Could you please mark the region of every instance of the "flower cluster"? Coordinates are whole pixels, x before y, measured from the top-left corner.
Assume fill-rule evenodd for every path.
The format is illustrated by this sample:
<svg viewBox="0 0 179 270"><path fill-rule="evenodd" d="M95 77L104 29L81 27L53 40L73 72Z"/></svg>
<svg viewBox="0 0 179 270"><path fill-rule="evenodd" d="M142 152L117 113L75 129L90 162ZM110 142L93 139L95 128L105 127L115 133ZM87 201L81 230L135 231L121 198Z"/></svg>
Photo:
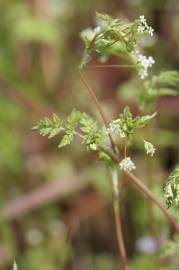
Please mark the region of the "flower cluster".
<svg viewBox="0 0 179 270"><path fill-rule="evenodd" d="M137 60L140 65L139 73L140 77L142 80L146 77L148 76L148 68L152 67L155 62L154 58L151 56L147 57L144 55L140 54L138 50L137 49L136 54Z"/></svg>
<svg viewBox="0 0 179 270"><path fill-rule="evenodd" d="M97 145L95 143L91 143L90 145L89 143L89 148L94 151L98 150L97 149Z"/></svg>
<svg viewBox="0 0 179 270"><path fill-rule="evenodd" d="M153 36L154 29L152 27L148 26L147 22L144 16L145 15L141 15L139 18L139 22L138 27L137 29L138 33L142 33L146 32L152 36Z"/></svg>
<svg viewBox="0 0 179 270"><path fill-rule="evenodd" d="M120 169L126 171L126 170L129 171L135 170L136 168L135 164L133 162L130 157L127 157L125 158L121 161L119 165Z"/></svg>
<svg viewBox="0 0 179 270"><path fill-rule="evenodd" d="M147 154L153 156L156 150L153 144L149 142L144 140L144 146Z"/></svg>
<svg viewBox="0 0 179 270"><path fill-rule="evenodd" d="M118 126L120 125L116 125L116 124L112 122L113 123L110 123L108 128L106 129L106 133L109 134L119 135L121 137L119 138L124 138L126 137L125 132Z"/></svg>

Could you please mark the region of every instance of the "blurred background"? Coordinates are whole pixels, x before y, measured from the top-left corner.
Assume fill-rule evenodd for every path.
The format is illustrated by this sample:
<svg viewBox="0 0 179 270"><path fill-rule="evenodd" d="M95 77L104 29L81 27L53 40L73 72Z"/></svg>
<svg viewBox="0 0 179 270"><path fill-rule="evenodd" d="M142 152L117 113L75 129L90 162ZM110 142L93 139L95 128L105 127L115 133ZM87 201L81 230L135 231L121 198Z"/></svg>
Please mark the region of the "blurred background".
<svg viewBox="0 0 179 270"><path fill-rule="evenodd" d="M95 11L106 13L116 17L132 20L143 14L155 31L154 37L142 42L146 55L153 55L156 61L153 73L179 68L179 1L170 0L35 0L0 0L0 205L0 270L12 269L14 259L21 270L118 270L119 266L112 207L112 194L108 173L103 164L98 161L95 154L87 153L78 141L61 150L57 149L58 139L49 140L33 132L31 128L41 117L50 116L54 112L63 118L69 114L74 107L79 110L88 112L101 122L101 120L84 87L80 81L77 70L83 48L79 33L86 27L95 27ZM150 206L145 197L128 182L122 200L123 205L121 211L124 235L131 268L135 270L151 269L179 269L177 258L178 250L172 251L169 244L169 255L161 254L161 249L174 233L159 210ZM175 97L163 97L157 100L157 116L155 136L155 144L159 146L151 167L155 177L152 189L162 201L162 189L164 181L179 159L179 99ZM138 113L136 96L143 83L135 77L137 72L125 69L86 69L85 75L93 86L109 119L116 117L122 110L126 103L130 105L133 112ZM139 169L137 173L145 182L147 169L140 145L137 140L132 154ZM116 59L112 57L108 63L115 63ZM171 211L177 218L177 208ZM92 61L97 63L97 58Z"/></svg>

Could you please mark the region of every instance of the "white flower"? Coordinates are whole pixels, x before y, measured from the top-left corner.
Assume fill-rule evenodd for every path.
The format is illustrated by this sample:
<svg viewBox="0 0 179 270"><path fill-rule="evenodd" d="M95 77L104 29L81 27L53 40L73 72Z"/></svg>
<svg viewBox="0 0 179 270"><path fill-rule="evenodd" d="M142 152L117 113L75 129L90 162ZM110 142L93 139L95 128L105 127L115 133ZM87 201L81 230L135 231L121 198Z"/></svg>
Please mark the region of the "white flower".
<svg viewBox="0 0 179 270"><path fill-rule="evenodd" d="M101 28L100 26L96 26L98 27L94 28L94 31L96 34L100 32Z"/></svg>
<svg viewBox="0 0 179 270"><path fill-rule="evenodd" d="M152 37L153 35L154 29L151 27L148 28L148 32Z"/></svg>
<svg viewBox="0 0 179 270"><path fill-rule="evenodd" d="M145 25L146 24L146 20L144 15L142 15L138 18L140 18L140 22L144 24Z"/></svg>
<svg viewBox="0 0 179 270"><path fill-rule="evenodd" d="M145 31L145 27L141 25L139 25L137 29L137 30L139 33L143 33Z"/></svg>
<svg viewBox="0 0 179 270"><path fill-rule="evenodd" d="M138 49L136 52L136 55L137 59L141 66L139 72L139 76L140 74L141 79L143 79L148 76L148 68L152 67L155 62L154 58L151 56L147 57L139 53Z"/></svg>
<svg viewBox="0 0 179 270"><path fill-rule="evenodd" d="M95 143L91 143L89 146L91 150L92 150L96 151L97 149L97 145Z"/></svg>
<svg viewBox="0 0 179 270"><path fill-rule="evenodd" d="M156 150L152 143L149 142L144 140L144 146L147 154L153 156Z"/></svg>
<svg viewBox="0 0 179 270"><path fill-rule="evenodd" d="M18 270L18 267L16 262L14 261L13 265L13 269L11 270Z"/></svg>
<svg viewBox="0 0 179 270"><path fill-rule="evenodd" d="M141 15L139 18L139 22L137 30L139 34L140 33L146 32L152 36L153 36L154 29L150 26L148 25L146 20L144 16L145 15Z"/></svg>
<svg viewBox="0 0 179 270"><path fill-rule="evenodd" d="M126 170L131 171L136 169L136 167L134 163L133 162L130 157L127 157L125 158L121 161L119 165L120 169L126 171Z"/></svg>

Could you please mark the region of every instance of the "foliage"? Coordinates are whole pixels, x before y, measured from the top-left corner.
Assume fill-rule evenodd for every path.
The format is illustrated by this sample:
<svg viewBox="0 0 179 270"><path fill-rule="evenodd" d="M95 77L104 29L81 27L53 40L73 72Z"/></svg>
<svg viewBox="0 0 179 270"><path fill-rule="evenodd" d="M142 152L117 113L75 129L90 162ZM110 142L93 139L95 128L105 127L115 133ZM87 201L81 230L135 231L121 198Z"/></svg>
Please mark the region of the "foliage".
<svg viewBox="0 0 179 270"><path fill-rule="evenodd" d="M174 171L170 174L164 188L164 194L168 208L172 206L178 206L179 204L179 166L177 166Z"/></svg>
<svg viewBox="0 0 179 270"><path fill-rule="evenodd" d="M156 112L151 115L138 116L134 118L133 117L131 112L130 111L129 107L125 107L123 112L124 113L120 114L119 118L112 121L109 126L109 131L112 132L118 132L121 138L125 137L129 138L130 136L134 134L135 129L137 129L145 127L150 121L152 119L156 116Z"/></svg>
<svg viewBox="0 0 179 270"><path fill-rule="evenodd" d="M177 71L166 71L162 72L158 75L154 75L151 79L144 82L143 90L141 95L140 96L139 100L139 104L142 109L144 109L151 104L153 104L157 97L162 96L171 95L169 96L174 96L178 94L179 78L179 72Z"/></svg>
<svg viewBox="0 0 179 270"><path fill-rule="evenodd" d="M63 147L70 144L74 138L74 135L78 135L82 139L82 143L85 145L88 150L97 150L98 146L102 145L104 143L105 137L105 133L103 128L99 128L97 123L90 116L85 113L82 113L74 109L67 119L65 125L62 126L62 121L58 116L54 115L53 116L52 120L48 118L39 121L36 126L33 127L33 130L38 131L41 135L46 136L47 134L49 139L57 135L62 132L64 132L64 134L59 145L59 148Z"/></svg>
<svg viewBox="0 0 179 270"><path fill-rule="evenodd" d="M46 118L44 120L40 120L37 124L37 125L33 127L34 132L35 131L39 131L39 133L43 136L47 136L48 134L48 138L51 138L59 134L64 129L62 125L62 120L55 114L54 113L52 119Z"/></svg>
<svg viewBox="0 0 179 270"><path fill-rule="evenodd" d="M137 36L144 35L148 34L153 35L153 28L149 27L144 16L141 16L132 23L125 22L118 19L114 19L107 15L96 12L96 16L100 24L93 30L89 28L81 32L81 37L84 43L85 48L81 62L79 67L82 68L91 60L92 53L95 52L100 55L101 59L106 61L110 55L114 55L122 57L126 56L139 73L142 80L148 75L148 68L152 66L155 61L151 56L147 58L147 57L139 53L137 46Z"/></svg>
<svg viewBox="0 0 179 270"><path fill-rule="evenodd" d="M167 267L165 268L161 268L161 270L165 269L169 269L173 270L178 269L179 265L178 257L179 255L179 239L178 235L176 236L175 236L173 240L168 240L163 246L160 253L160 256L162 260L166 261L165 266ZM167 268L168 267L170 268Z"/></svg>
<svg viewBox="0 0 179 270"><path fill-rule="evenodd" d="M67 145L71 143L74 137L75 133L75 129L77 128L81 115L81 113L75 110L74 109L67 119L65 127L65 134L62 139L59 145L59 149L60 148Z"/></svg>

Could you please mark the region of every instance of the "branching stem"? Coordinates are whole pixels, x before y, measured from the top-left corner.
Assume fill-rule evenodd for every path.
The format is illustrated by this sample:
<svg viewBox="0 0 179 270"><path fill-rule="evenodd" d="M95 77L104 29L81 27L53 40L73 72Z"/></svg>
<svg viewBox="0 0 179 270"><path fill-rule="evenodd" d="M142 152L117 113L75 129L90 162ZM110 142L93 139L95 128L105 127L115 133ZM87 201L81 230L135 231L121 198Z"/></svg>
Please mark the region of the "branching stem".
<svg viewBox="0 0 179 270"><path fill-rule="evenodd" d="M158 206L162 211L166 217L177 233L179 233L179 227L174 219L166 208L158 199L147 187L141 180L132 173L128 171L124 171L129 178L152 202ZM115 219L117 237L120 254L120 256L122 260L123 268L125 270L129 270L127 262L126 255L121 227L119 202L117 195L115 191L114 201L113 203ZM102 118L105 125L106 127L107 125L107 120L104 114L99 101L98 100L92 88L91 88L86 80L83 75L81 70L79 70L79 74L82 81L87 89L89 94L94 102ZM111 142L112 149L113 151L109 149L101 147L100 148L111 157L111 158L118 166L119 162L119 159L116 153L115 145L112 138L111 134L109 134L109 138ZM113 182L114 190L116 188Z"/></svg>

